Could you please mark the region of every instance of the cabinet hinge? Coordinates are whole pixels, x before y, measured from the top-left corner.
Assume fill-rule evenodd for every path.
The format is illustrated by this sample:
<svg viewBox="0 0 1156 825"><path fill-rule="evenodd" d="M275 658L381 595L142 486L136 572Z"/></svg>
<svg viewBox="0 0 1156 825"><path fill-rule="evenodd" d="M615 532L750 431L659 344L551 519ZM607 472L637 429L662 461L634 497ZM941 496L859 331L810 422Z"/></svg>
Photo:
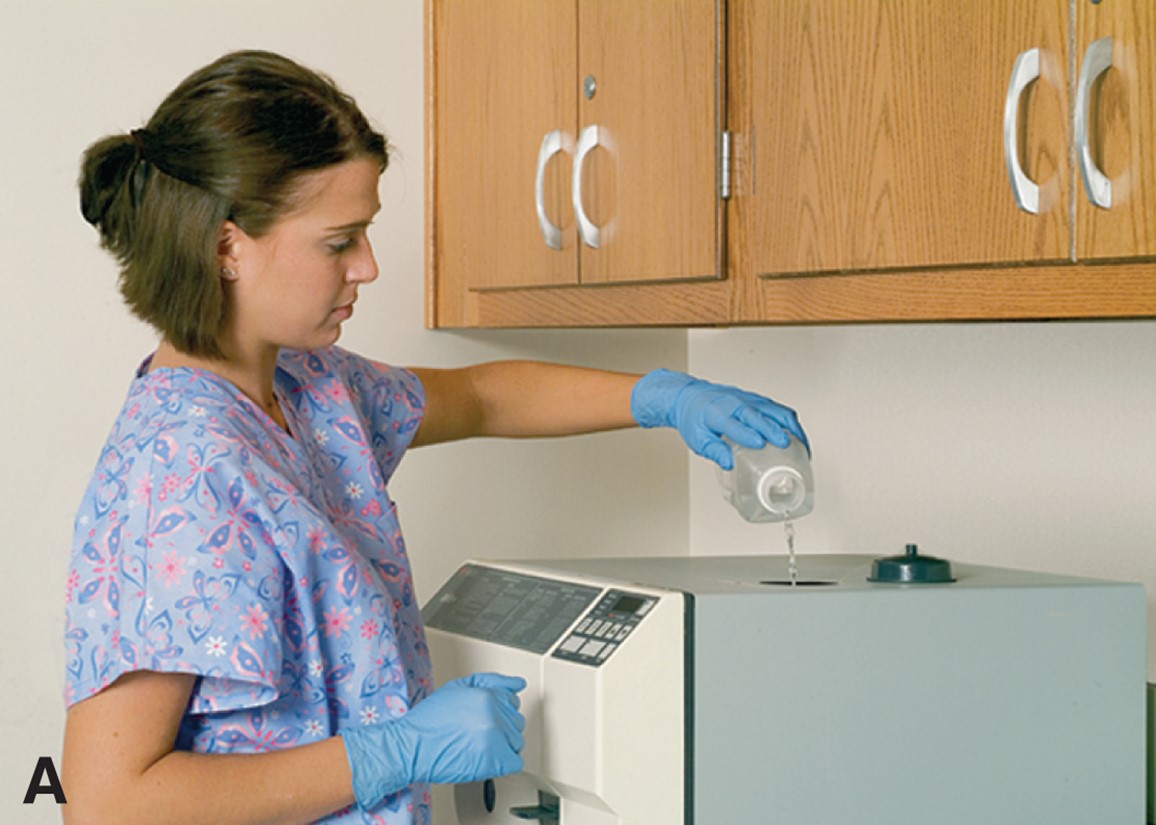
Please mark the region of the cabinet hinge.
<svg viewBox="0 0 1156 825"><path fill-rule="evenodd" d="M720 160L719 187L720 198L726 200L730 198L731 194L732 139L732 132L724 130L721 134L719 156Z"/></svg>

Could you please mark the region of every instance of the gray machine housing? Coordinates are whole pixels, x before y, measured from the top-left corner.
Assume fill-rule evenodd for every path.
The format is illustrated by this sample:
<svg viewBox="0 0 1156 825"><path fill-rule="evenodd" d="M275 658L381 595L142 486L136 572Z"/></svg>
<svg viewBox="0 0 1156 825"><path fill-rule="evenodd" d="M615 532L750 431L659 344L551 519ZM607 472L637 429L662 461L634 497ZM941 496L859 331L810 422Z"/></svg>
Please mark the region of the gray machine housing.
<svg viewBox="0 0 1156 825"><path fill-rule="evenodd" d="M806 580L790 587L784 557L705 557L551 560L494 564L505 572L590 587L603 594L639 587L682 595L685 639L666 673L681 681L682 708L668 722L683 733L682 777L670 777L669 788L682 788L681 822L617 816L611 805L588 820L575 805L572 822L614 822L623 825L837 825L923 825L1136 825L1145 817L1146 607L1142 586L956 563L953 584L901 585L871 582L872 556L820 555L805 557ZM450 630L441 608L455 600L453 579L425 608L438 679L461 676L437 649L453 638L471 646L469 669L479 669L493 652L497 664L511 661L497 644L462 626L460 612ZM544 794L560 796L558 822L567 825L566 795L542 768L529 781ZM584 611L531 655L551 658L587 617ZM616 646L612 658L640 655L647 635L635 631ZM565 694L557 676L541 686L543 704ZM500 801L492 815L474 813L470 822L510 822ZM630 729L598 730L595 740L634 735ZM589 726L620 714L593 712ZM598 668L606 663L565 662L565 667ZM636 685L639 692L664 690L658 682Z"/></svg>

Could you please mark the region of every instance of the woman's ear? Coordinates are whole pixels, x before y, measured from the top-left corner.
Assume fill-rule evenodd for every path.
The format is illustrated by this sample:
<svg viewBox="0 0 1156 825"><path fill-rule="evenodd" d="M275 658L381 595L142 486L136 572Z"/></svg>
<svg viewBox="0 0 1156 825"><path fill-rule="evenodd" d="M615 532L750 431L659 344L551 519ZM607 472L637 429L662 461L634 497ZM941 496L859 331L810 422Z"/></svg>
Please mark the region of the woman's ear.
<svg viewBox="0 0 1156 825"><path fill-rule="evenodd" d="M227 220L223 223L218 243L218 259L220 275L227 281L234 281L238 279L240 268L240 261L245 233L233 222Z"/></svg>

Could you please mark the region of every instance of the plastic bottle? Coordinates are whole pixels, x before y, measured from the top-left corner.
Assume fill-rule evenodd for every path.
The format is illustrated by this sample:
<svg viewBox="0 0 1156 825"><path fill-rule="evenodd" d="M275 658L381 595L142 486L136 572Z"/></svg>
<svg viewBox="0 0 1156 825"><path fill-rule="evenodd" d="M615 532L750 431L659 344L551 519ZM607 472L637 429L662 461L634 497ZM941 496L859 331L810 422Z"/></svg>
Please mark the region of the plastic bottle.
<svg viewBox="0 0 1156 825"><path fill-rule="evenodd" d="M718 481L724 492L724 496L747 521L758 523L787 521L808 514L813 508L813 478L806 447L792 436L787 447L782 449L770 444L758 449L745 448L724 438L734 456L734 470L728 471L718 470Z"/></svg>

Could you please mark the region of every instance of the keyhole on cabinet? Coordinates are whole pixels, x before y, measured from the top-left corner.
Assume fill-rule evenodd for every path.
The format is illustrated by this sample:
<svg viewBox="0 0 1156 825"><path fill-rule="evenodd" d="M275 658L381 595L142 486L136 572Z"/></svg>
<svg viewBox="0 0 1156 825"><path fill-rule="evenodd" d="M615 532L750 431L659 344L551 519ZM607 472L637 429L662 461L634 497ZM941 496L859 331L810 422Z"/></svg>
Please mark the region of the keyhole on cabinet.
<svg viewBox="0 0 1156 825"><path fill-rule="evenodd" d="M590 100L594 97L597 90L596 80L592 74L585 77L583 84L583 93L586 99Z"/></svg>

